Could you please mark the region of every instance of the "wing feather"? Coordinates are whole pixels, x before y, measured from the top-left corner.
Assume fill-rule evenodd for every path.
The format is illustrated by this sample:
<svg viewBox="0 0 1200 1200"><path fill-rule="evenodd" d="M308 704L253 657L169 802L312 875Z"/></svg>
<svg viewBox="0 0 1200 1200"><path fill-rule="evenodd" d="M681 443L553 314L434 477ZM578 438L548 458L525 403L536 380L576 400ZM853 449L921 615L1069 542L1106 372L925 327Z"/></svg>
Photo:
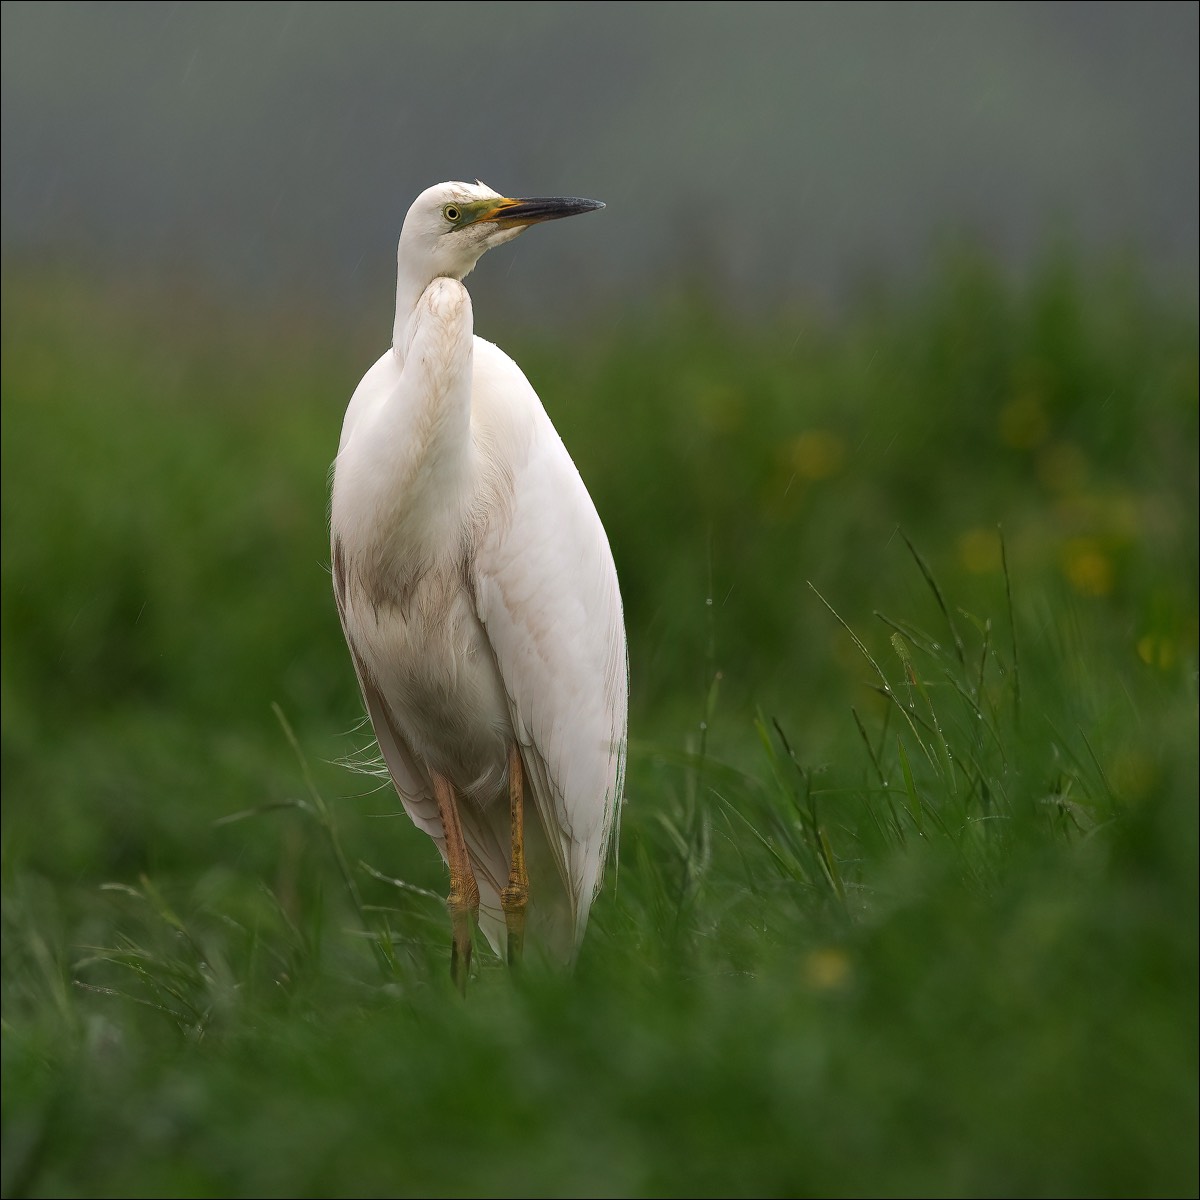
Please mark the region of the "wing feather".
<svg viewBox="0 0 1200 1200"><path fill-rule="evenodd" d="M627 650L616 569L601 521L571 458L524 376L500 351L486 359L478 343L474 408L486 420L489 372L502 374L498 381L510 409L519 385L536 411L523 410L519 436L506 447L507 504L490 506L504 517L487 525L475 557L473 580L478 613L487 633L508 698L513 728L520 747L530 790L569 903L574 940L581 938L602 871L622 793L627 719Z"/></svg>

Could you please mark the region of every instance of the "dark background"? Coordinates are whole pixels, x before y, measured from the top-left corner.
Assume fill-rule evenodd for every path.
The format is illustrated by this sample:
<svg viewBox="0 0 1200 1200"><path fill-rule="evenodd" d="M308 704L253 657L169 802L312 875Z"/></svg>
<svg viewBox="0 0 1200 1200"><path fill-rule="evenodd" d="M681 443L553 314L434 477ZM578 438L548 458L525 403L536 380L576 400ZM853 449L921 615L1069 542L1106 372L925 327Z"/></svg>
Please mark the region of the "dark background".
<svg viewBox="0 0 1200 1200"><path fill-rule="evenodd" d="M48 249L109 271L185 272L221 285L298 289L344 305L375 307L391 284L393 240L412 197L444 178L481 178L505 194L580 194L606 200L610 211L585 234L524 240L503 276L491 271L474 286L518 314L542 318L562 309L561 300L537 300L547 271L584 275L569 308L619 301L676 277L706 278L752 307L795 295L837 302L863 273L910 272L946 230L966 230L1018 269L1051 237L1068 236L1088 249L1130 247L1166 282L1194 296L1197 282L1197 8L1196 4L479 4L5 4L3 10L3 245L6 256Z"/></svg>

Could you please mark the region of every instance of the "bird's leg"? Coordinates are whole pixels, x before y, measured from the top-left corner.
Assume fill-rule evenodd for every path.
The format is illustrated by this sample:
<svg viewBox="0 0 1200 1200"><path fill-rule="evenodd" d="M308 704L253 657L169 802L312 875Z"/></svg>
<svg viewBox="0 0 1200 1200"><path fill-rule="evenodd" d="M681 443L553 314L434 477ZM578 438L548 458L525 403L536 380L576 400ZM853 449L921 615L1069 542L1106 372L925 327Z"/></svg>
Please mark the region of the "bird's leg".
<svg viewBox="0 0 1200 1200"><path fill-rule="evenodd" d="M451 882L448 906L452 920L453 936L451 963L451 976L461 994L465 995L472 948L472 926L477 915L480 893L470 862L452 785L449 780L433 772L432 777L434 791L444 832Z"/></svg>
<svg viewBox="0 0 1200 1200"><path fill-rule="evenodd" d="M502 907L506 918L508 959L511 965L519 962L522 954L528 893L528 877L526 867L524 841L523 769L516 742L510 745L508 766L511 822L511 858L508 884L501 894Z"/></svg>

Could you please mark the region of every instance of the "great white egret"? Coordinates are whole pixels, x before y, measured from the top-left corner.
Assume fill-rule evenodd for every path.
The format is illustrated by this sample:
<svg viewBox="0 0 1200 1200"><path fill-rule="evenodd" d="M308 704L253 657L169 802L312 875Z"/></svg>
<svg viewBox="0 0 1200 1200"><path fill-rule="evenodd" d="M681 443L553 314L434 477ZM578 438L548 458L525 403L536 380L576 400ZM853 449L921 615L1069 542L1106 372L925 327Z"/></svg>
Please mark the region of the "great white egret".
<svg viewBox="0 0 1200 1200"><path fill-rule="evenodd" d="M349 400L333 471L331 529L333 583L339 616L376 738L403 806L417 826L433 838L449 867L453 977L465 989L474 918L498 953L519 958L525 930L568 960L582 939L622 797L627 720L627 651L618 581L606 534L578 472L529 381L509 356L473 334L472 303L462 282L486 250L511 240L532 224L602 208L599 202L575 198L506 199L481 183L447 182L423 191L407 212L398 244L397 299L392 346L368 371ZM525 801L531 798L535 819L525 821Z"/></svg>

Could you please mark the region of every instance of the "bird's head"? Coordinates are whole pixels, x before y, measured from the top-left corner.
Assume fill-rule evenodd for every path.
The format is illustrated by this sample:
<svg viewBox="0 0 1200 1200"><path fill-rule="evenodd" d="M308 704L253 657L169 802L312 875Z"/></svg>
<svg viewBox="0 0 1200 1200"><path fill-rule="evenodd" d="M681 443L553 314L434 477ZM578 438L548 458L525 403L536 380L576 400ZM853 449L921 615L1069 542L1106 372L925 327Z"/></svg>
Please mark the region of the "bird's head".
<svg viewBox="0 0 1200 1200"><path fill-rule="evenodd" d="M486 251L516 237L530 225L602 208L602 202L573 197L506 198L479 182L447 182L428 188L412 203L404 222L398 248L400 270L422 275L425 283L442 276L462 280Z"/></svg>

